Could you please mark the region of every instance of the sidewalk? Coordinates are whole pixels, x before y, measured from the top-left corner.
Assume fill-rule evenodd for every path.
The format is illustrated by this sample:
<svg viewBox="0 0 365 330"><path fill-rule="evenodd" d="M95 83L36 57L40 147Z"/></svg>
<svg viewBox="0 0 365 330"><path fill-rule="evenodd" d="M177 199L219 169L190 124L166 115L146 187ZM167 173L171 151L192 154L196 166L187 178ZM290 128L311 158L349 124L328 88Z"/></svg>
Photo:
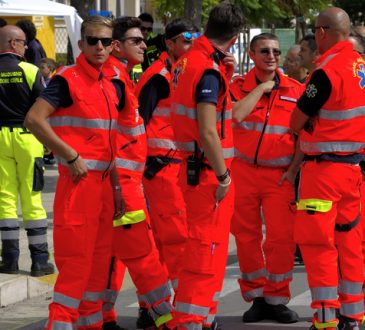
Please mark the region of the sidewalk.
<svg viewBox="0 0 365 330"><path fill-rule="evenodd" d="M21 301L32 298L51 291L57 275L56 274L40 277L31 277L30 272L31 262L26 232L23 228L23 222L20 222L20 255L19 262L20 274L16 275L0 274L0 306L3 307L20 302ZM53 255L53 203L55 188L58 176L57 166L51 166L46 168L45 175L45 187L42 193L43 204L46 210L48 219L48 240L50 255L50 261L54 264ZM0 325L0 329L4 329Z"/></svg>

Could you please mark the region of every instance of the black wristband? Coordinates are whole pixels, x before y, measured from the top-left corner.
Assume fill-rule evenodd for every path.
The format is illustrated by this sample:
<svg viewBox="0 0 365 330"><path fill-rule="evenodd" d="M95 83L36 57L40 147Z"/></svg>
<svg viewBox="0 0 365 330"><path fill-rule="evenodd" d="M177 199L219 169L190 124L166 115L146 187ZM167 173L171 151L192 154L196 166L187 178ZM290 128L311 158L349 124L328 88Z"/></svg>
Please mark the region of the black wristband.
<svg viewBox="0 0 365 330"><path fill-rule="evenodd" d="M79 157L80 156L78 153L77 155L74 159L67 161L67 164L71 164L75 162Z"/></svg>
<svg viewBox="0 0 365 330"><path fill-rule="evenodd" d="M216 176L219 182L223 182L224 181L230 176L230 172L228 168L224 174L223 175L217 176Z"/></svg>

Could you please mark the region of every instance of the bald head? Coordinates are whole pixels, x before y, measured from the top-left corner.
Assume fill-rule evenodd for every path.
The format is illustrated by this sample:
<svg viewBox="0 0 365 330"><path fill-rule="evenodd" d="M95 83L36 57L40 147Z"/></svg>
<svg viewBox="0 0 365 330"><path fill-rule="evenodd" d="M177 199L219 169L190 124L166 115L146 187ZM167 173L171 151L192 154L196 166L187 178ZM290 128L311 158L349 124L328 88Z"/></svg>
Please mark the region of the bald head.
<svg viewBox="0 0 365 330"><path fill-rule="evenodd" d="M350 19L347 13L343 9L336 7L329 7L320 13L317 18L316 22L316 26L329 26L329 32L335 32L338 34L343 34L347 38L350 33L351 29L351 24Z"/></svg>
<svg viewBox="0 0 365 330"><path fill-rule="evenodd" d="M23 39L25 42L26 38L26 37L23 31L18 27L14 25L7 25L5 26L0 28L0 52L4 52L9 51L14 52L18 54L23 56L24 54L25 49Z"/></svg>

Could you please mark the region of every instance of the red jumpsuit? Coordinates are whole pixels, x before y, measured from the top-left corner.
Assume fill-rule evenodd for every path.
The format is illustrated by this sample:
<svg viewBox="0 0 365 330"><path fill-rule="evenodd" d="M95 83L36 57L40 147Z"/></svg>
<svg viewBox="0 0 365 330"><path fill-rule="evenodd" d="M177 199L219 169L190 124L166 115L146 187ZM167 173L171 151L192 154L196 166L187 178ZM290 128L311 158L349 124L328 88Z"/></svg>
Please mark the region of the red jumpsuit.
<svg viewBox="0 0 365 330"><path fill-rule="evenodd" d="M148 159L151 163L155 157L160 157L169 163L151 179L143 178L143 184L149 204L149 208L151 219L151 224L162 261L166 264L169 273L169 277L175 290L178 282L178 275L187 237L187 233L185 203L183 197L180 186L178 184L178 177L182 160L181 156L177 150L176 144L174 139L170 113L171 109L171 102L170 97L159 100L150 120L146 126L147 142L147 153ZM135 93L138 98L141 91L148 81L156 75L161 75L170 85L170 58L165 51L144 73L138 82L135 88Z"/></svg>
<svg viewBox="0 0 365 330"><path fill-rule="evenodd" d="M361 172L356 160L363 151L365 144L365 136L364 132L365 118L361 110L365 106L364 90L365 84L361 74L364 70L365 62L354 52L351 43L344 41L335 45L318 59L318 68L324 71L331 83L331 94L320 110L314 125L313 132L301 131L300 140L300 148L308 157L302 169L300 185L300 196L295 227L295 238L300 246L308 275L308 280L312 295L312 308L318 309L313 321L317 327L335 328L337 323L336 308L342 316L357 320L362 320L364 309L362 289L363 281L362 228L358 225L360 214L360 198ZM307 93L313 92L313 86L308 82Z"/></svg>
<svg viewBox="0 0 365 330"><path fill-rule="evenodd" d="M99 79L101 73L89 65L82 53L78 58L76 65L62 68L57 74L66 79L73 103L70 107L57 109L50 117L50 123L53 129L60 138L77 151L84 160L88 168L88 174L79 183L74 183L64 160L59 157L59 174L54 203L54 256L59 273L54 289L54 298L49 307L50 312L46 329L70 329L76 327L76 321L79 329L99 329L103 322L101 310L102 295L106 285L111 253L112 219L114 211L112 190L109 174L116 154L117 112L115 106L117 99L113 85L105 77Z"/></svg>
<svg viewBox="0 0 365 330"><path fill-rule="evenodd" d="M175 299L176 309L171 326L177 325L179 329L190 329L200 326L207 321L211 307L216 305L223 281L227 254L230 222L233 209L233 186L231 186L228 195L216 206L215 194L218 182L214 172L210 167L207 159L202 159L205 164L200 173L200 183L196 186L187 185L187 158L195 152L195 145L202 153L202 148L196 115L195 90L205 71L214 70L219 73L221 80L221 92L218 100L216 129L219 134L227 168L230 168L231 161L234 154L231 124L232 115L231 100L228 90L228 82L226 78L224 66L213 60L214 48L205 36L202 36L195 41L190 51L181 57L173 68L172 86L174 87L172 102L173 113L172 118L176 141L182 152L183 161L179 179L186 204L188 229L188 237L184 257L181 261L181 267L177 292Z"/></svg>
<svg viewBox="0 0 365 330"><path fill-rule="evenodd" d="M277 69L276 74L280 82L277 90L273 90L269 95L263 95L251 113L240 123L234 123L234 141L236 156L232 164L232 173L236 186L241 187L236 192L234 213L231 230L236 239L237 253L242 277L238 281L240 285L243 298L247 301L251 301L257 297L265 297L265 301L272 305L287 304L290 298L289 284L292 279L293 257L295 246L293 238L294 222L294 214L288 206L295 200L293 186L286 180L279 186L279 181L291 162L294 151L294 137L289 127L290 116L303 89L302 85L294 80L284 76ZM238 100L242 99L257 86L254 68L244 78L238 78L231 84L231 94ZM266 231L266 237L263 241L262 226L263 222L263 215Z"/></svg>
<svg viewBox="0 0 365 330"><path fill-rule="evenodd" d="M130 275L137 289L140 304L150 309L149 313L157 325L161 325L171 318L170 289L167 274L159 259L159 255L153 239L146 203L142 186L142 177L146 156L146 137L143 121L138 112L138 103L133 91L133 85L123 64L113 56L109 59L109 65L119 72L118 77L112 78L120 80L124 84L125 104L118 121L118 132L116 165L118 172L122 195L126 205L126 213L119 219L114 219L113 246L113 255L116 263L122 261L128 269ZM109 297L104 305L104 318L107 323L115 319L115 312L110 306L114 303L121 286L125 270L122 266L117 264L111 277L110 286L107 290Z"/></svg>

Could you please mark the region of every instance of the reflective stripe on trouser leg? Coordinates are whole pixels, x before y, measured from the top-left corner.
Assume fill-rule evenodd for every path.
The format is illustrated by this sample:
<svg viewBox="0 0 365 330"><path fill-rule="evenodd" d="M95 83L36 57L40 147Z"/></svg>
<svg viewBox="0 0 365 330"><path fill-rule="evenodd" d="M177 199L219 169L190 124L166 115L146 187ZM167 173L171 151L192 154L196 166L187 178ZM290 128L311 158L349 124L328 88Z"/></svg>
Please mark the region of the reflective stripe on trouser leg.
<svg viewBox="0 0 365 330"><path fill-rule="evenodd" d="M200 328L207 317L212 306L215 293L220 290L223 280L228 247L230 216L233 212L234 185L230 186L229 192L216 209L214 197L216 178L212 170L203 170L198 188L193 190L186 185L186 161L184 161L180 173L180 183L186 204L189 235L184 255L181 262L182 268L179 277L179 283L175 300L176 308L173 314L174 318L169 326L185 327L192 324ZM192 254L196 257L191 258Z"/></svg>
<svg viewBox="0 0 365 330"><path fill-rule="evenodd" d="M300 199L315 199L332 202L331 208L326 212L308 212L304 210L298 210L295 225L295 239L299 244L307 270L309 285L312 291L327 288L334 291L332 295L319 299L313 294L311 307L318 310L319 318L321 310L328 310L339 309L341 304L353 303L362 300L362 295L354 295L340 294L340 303L337 296L338 278L338 272L340 272L342 280L353 282L363 282L363 265L361 245L361 227L357 226L348 232L335 232L335 223L347 224L357 218L360 210L360 198L359 187L362 180L360 170L357 166L330 162L305 162L301 172ZM355 318L362 318L362 311Z"/></svg>
<svg viewBox="0 0 365 330"><path fill-rule="evenodd" d="M27 233L29 250L30 250L33 263L34 262L38 262L42 264L46 263L48 259L49 255L48 251L47 234L47 220L34 220L29 221L25 221L24 223Z"/></svg>
<svg viewBox="0 0 365 330"><path fill-rule="evenodd" d="M113 207L113 193L109 176L103 179L101 173L89 171L88 176L76 184L72 180L70 175L60 175L57 185L54 208L54 240L55 260L59 273L55 286L55 292L80 301L86 291L89 298L93 292L99 294L104 291L107 285L107 275L110 264L111 252L112 225L111 220L114 212ZM102 310L101 299L95 301L83 300L79 306L68 307L56 301L50 305L50 321L54 320L72 323L76 323L79 316L88 317ZM94 325L101 327L102 320Z"/></svg>
<svg viewBox="0 0 365 330"><path fill-rule="evenodd" d="M261 167L257 168L248 164L241 160L235 159L232 164L232 175L236 186L241 188L236 191L235 210L232 220L231 230L236 240L238 259L242 276L239 282L243 298L247 301L252 301L255 297L265 296L274 304L282 303L286 304L289 300L290 294L289 283L292 279L290 275L293 268L293 255L296 247L291 237L293 236L294 214L289 208L290 202L294 201L294 194L293 187L287 182L281 186L277 185L282 175L282 169L278 168ZM263 245L262 223L265 218L266 232L267 234Z"/></svg>

